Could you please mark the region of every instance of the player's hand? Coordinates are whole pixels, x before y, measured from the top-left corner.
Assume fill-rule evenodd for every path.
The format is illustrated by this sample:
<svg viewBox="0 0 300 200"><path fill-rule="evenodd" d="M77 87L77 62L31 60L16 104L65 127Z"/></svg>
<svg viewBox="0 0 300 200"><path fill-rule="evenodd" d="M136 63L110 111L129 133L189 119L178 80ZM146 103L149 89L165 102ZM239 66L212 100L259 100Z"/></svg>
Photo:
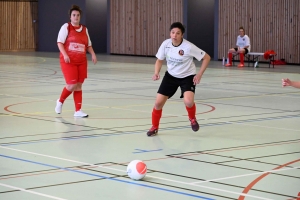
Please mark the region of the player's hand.
<svg viewBox="0 0 300 200"><path fill-rule="evenodd" d="M97 62L97 58L95 54L93 55L92 56L92 60L95 65Z"/></svg>
<svg viewBox="0 0 300 200"><path fill-rule="evenodd" d="M282 87L290 86L291 85L291 81L287 78L288 79L282 79Z"/></svg>
<svg viewBox="0 0 300 200"><path fill-rule="evenodd" d="M155 81L160 79L160 75L159 74L155 74L152 76L152 80Z"/></svg>
<svg viewBox="0 0 300 200"><path fill-rule="evenodd" d="M70 59L68 55L65 55L64 58L65 63L70 63Z"/></svg>
<svg viewBox="0 0 300 200"><path fill-rule="evenodd" d="M199 84L201 79L201 75L197 74L198 75L195 75L193 79L194 85Z"/></svg>

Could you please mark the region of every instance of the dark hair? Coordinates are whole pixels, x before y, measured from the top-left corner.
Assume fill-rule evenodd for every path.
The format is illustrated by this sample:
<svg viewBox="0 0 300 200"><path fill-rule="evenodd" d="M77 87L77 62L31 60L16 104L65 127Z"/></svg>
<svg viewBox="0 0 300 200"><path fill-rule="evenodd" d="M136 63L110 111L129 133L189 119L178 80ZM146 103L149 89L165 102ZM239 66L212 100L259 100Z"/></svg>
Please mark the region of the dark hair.
<svg viewBox="0 0 300 200"><path fill-rule="evenodd" d="M242 29L244 31L245 31L242 25L241 27L240 25L239 30Z"/></svg>
<svg viewBox="0 0 300 200"><path fill-rule="evenodd" d="M181 31L183 35L185 31L185 28L181 22L173 22L175 23L171 24L170 28L170 32L173 28L179 28Z"/></svg>
<svg viewBox="0 0 300 200"><path fill-rule="evenodd" d="M72 5L71 9L69 11L69 16L71 16L72 11L75 11L73 10L78 11L79 11L79 12L81 16L82 11L79 6L75 5Z"/></svg>

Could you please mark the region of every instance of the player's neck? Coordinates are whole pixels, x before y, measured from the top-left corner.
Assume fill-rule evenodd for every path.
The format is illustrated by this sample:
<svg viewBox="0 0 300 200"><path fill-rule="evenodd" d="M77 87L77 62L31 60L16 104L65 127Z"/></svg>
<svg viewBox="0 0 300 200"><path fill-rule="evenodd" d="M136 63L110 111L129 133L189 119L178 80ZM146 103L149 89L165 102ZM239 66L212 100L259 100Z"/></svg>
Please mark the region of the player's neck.
<svg viewBox="0 0 300 200"><path fill-rule="evenodd" d="M77 27L81 26L80 25L79 23L75 23L71 22L72 26Z"/></svg>
<svg viewBox="0 0 300 200"><path fill-rule="evenodd" d="M176 42L172 41L172 45L175 47L180 46L183 41L183 39L180 40L182 41Z"/></svg>

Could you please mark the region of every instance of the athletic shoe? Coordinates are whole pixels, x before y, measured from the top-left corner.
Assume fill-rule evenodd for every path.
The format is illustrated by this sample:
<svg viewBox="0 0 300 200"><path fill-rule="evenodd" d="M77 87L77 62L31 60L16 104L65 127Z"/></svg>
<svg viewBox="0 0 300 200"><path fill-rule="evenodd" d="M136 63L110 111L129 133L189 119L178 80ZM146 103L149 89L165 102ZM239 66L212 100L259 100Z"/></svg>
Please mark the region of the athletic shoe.
<svg viewBox="0 0 300 200"><path fill-rule="evenodd" d="M158 128L154 126L152 126L150 130L147 132L147 136L150 136L148 137L153 136L157 135L158 131Z"/></svg>
<svg viewBox="0 0 300 200"><path fill-rule="evenodd" d="M241 63L237 66L240 67L244 67L244 64Z"/></svg>
<svg viewBox="0 0 300 200"><path fill-rule="evenodd" d="M232 65L233 64L229 63L224 66L228 67L231 67Z"/></svg>
<svg viewBox="0 0 300 200"><path fill-rule="evenodd" d="M60 102L58 98L56 102L55 112L58 114L60 114L62 111L62 107L63 103Z"/></svg>
<svg viewBox="0 0 300 200"><path fill-rule="evenodd" d="M192 130L195 132L197 132L199 129L200 128L198 123L195 117L194 119L190 119L191 125Z"/></svg>
<svg viewBox="0 0 300 200"><path fill-rule="evenodd" d="M85 113L80 110L78 111L77 111L74 113L74 117L79 117L84 118L88 117L88 114Z"/></svg>

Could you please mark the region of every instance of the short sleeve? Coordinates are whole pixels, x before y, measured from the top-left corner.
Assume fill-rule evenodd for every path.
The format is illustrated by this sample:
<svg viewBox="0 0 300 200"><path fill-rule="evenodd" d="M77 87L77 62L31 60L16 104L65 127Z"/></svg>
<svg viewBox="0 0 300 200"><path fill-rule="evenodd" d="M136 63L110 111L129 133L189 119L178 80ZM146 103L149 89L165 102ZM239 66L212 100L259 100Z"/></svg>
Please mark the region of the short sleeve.
<svg viewBox="0 0 300 200"><path fill-rule="evenodd" d="M68 23L65 23L61 28L58 34L57 42L60 43L64 44L68 35Z"/></svg>
<svg viewBox="0 0 300 200"><path fill-rule="evenodd" d="M202 50L193 44L191 44L191 48L190 52L191 56L195 57L198 61L203 60L201 59L205 56L206 52Z"/></svg>
<svg viewBox="0 0 300 200"><path fill-rule="evenodd" d="M88 39L88 47L92 46L92 45L89 34L88 33L88 29L86 27L86 32Z"/></svg>
<svg viewBox="0 0 300 200"><path fill-rule="evenodd" d="M159 60L164 60L165 58L165 49L166 41L164 41L159 48L157 53L156 56Z"/></svg>
<svg viewBox="0 0 300 200"><path fill-rule="evenodd" d="M245 42L245 46L250 46L250 39L247 35Z"/></svg>

